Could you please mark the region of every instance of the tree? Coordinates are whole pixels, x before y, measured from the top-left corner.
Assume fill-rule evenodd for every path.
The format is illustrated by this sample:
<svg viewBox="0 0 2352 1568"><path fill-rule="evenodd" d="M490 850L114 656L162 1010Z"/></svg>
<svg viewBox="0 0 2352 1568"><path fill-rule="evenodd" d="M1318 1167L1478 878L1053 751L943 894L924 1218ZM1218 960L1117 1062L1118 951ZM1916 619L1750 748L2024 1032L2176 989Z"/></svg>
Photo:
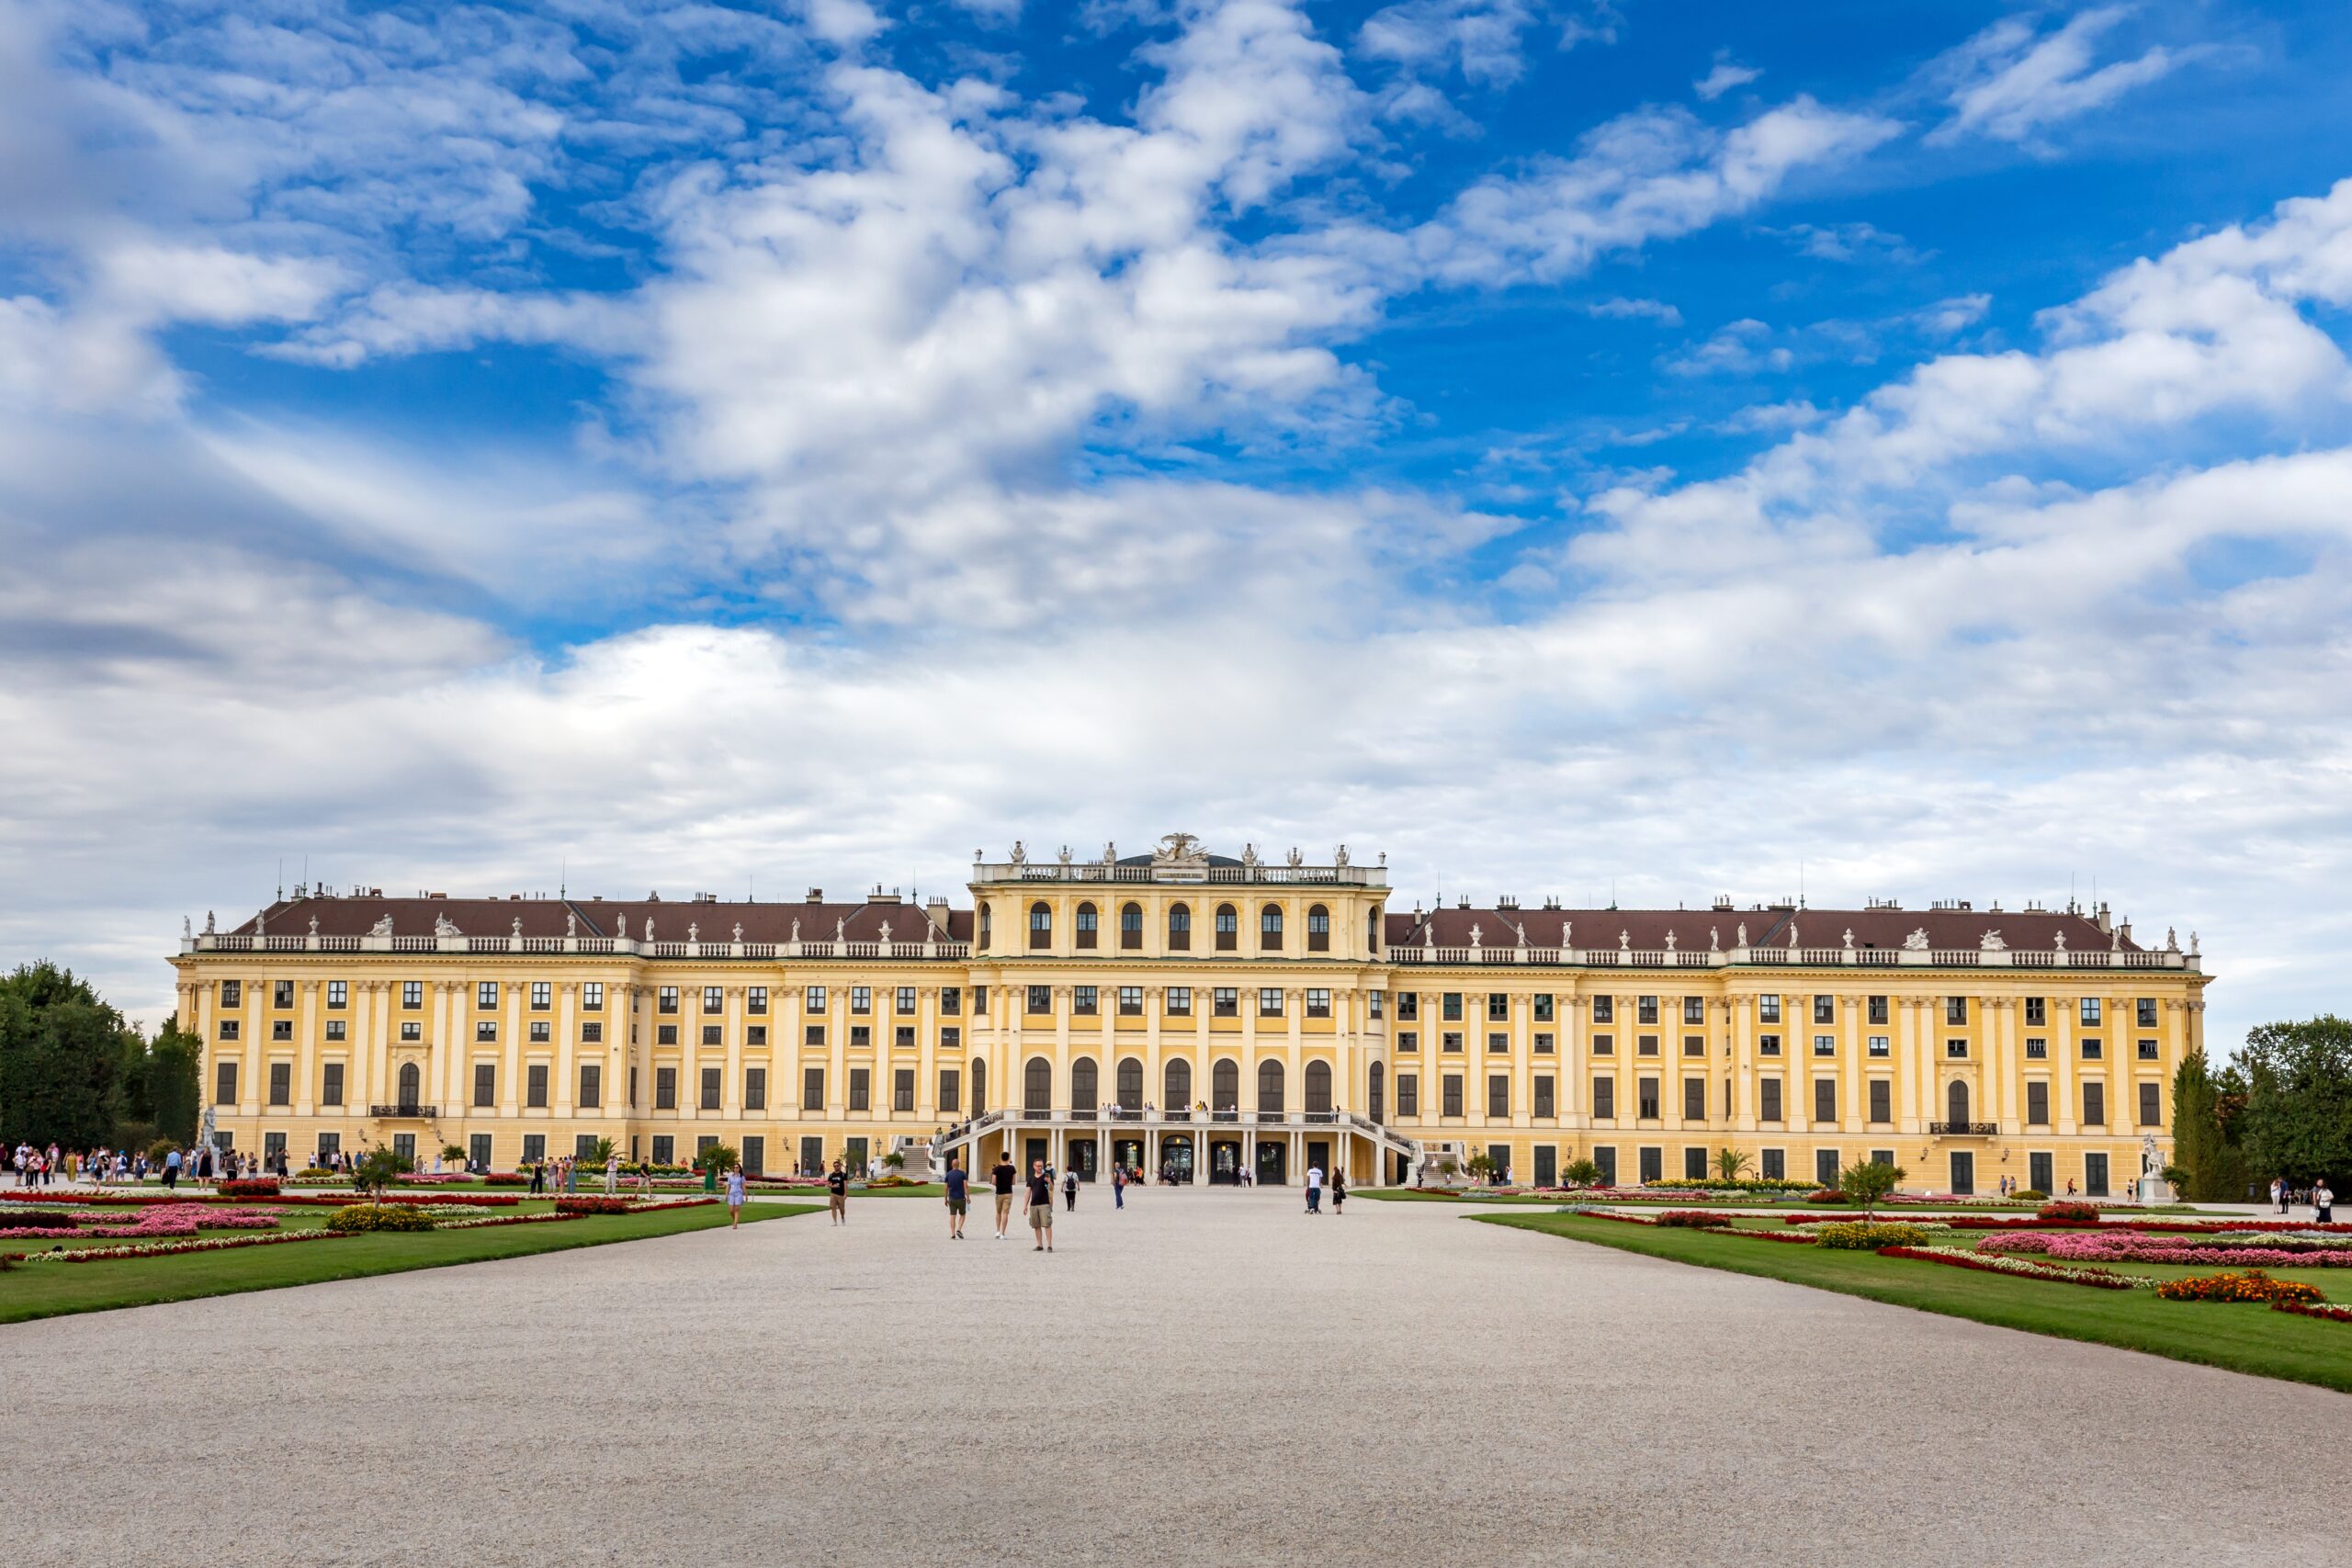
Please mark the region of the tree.
<svg viewBox="0 0 2352 1568"><path fill-rule="evenodd" d="M51 963L23 965L0 981L0 1142L89 1149L109 1142L115 1132L118 1084L126 1035L137 1035L85 983Z"/></svg>
<svg viewBox="0 0 2352 1568"><path fill-rule="evenodd" d="M740 1164L739 1151L734 1147L721 1144L714 1144L697 1151L692 1165L698 1173L722 1177Z"/></svg>
<svg viewBox="0 0 2352 1568"><path fill-rule="evenodd" d="M2174 1160L2186 1178L2173 1182L2180 1197L2192 1201L2234 1201L2244 1196L2243 1163L2224 1127L2222 1086L2210 1074L2202 1052L2193 1052L2184 1057L2176 1072L2173 1087Z"/></svg>
<svg viewBox="0 0 2352 1568"><path fill-rule="evenodd" d="M1850 1201L1862 1208L1866 1219L1871 1216L1876 1203L1884 1200L1906 1175L1903 1168L1877 1161L1865 1161L1847 1168L1840 1172L1838 1188Z"/></svg>
<svg viewBox="0 0 2352 1568"><path fill-rule="evenodd" d="M369 1150L357 1163L354 1170L354 1184L361 1190L371 1194L377 1205L380 1206L383 1192L399 1177L407 1173L409 1163L389 1145Z"/></svg>
<svg viewBox="0 0 2352 1568"><path fill-rule="evenodd" d="M144 1056L146 1096L149 1113L160 1135L191 1145L195 1141L199 1122L201 1100L200 1071L202 1043L197 1035L178 1029L175 1016L166 1019Z"/></svg>
<svg viewBox="0 0 2352 1568"><path fill-rule="evenodd" d="M441 1152L441 1157L447 1162L462 1164L468 1160L467 1150L462 1146L453 1142L445 1145Z"/></svg>
<svg viewBox="0 0 2352 1568"><path fill-rule="evenodd" d="M1750 1156L1745 1152L1725 1146L1716 1152L1714 1163L1718 1176L1726 1183L1736 1182L1741 1179L1750 1164Z"/></svg>
<svg viewBox="0 0 2352 1568"><path fill-rule="evenodd" d="M1591 1160L1580 1158L1570 1162L1562 1172L1563 1179L1572 1187L1598 1186L1603 1175L1598 1165Z"/></svg>
<svg viewBox="0 0 2352 1568"><path fill-rule="evenodd" d="M1471 1156L1464 1165L1465 1172L1476 1181L1484 1181L1492 1171L1493 1164L1489 1156L1482 1152Z"/></svg>
<svg viewBox="0 0 2352 1568"><path fill-rule="evenodd" d="M590 1145L583 1163L594 1165L604 1165L615 1158L617 1153L617 1146L611 1137L598 1137Z"/></svg>
<svg viewBox="0 0 2352 1568"><path fill-rule="evenodd" d="M2241 1056L2246 1085L2242 1148L2257 1179L2278 1175L2296 1184L2352 1171L2352 1021L2329 1015L2307 1021L2265 1024L2249 1031Z"/></svg>

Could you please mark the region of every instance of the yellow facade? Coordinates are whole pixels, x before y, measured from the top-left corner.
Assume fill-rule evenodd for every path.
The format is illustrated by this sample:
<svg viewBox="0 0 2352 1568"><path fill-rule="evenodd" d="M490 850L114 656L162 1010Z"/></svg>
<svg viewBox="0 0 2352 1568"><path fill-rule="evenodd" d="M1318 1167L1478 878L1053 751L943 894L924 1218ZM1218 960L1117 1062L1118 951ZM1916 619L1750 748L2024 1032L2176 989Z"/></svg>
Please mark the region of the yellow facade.
<svg viewBox="0 0 2352 1568"><path fill-rule="evenodd" d="M1180 834L1147 856L975 863L967 911L877 894L854 904L404 898L301 892L233 931L188 936L177 958L180 1019L206 1041L205 1087L217 1133L242 1151L283 1144L293 1158L400 1142L428 1161L449 1144L502 1170L609 1136L627 1156L687 1160L704 1142L726 1142L770 1173L928 1146L978 1163L1037 1154L1094 1175L1111 1159L1182 1178L1296 1182L1310 1162L1386 1184L1480 1154L1525 1182L1591 1157L1624 1182L1685 1176L1728 1146L1749 1154L1751 1173L1805 1179L1876 1153L1907 1168L1910 1190L1990 1190L1998 1180L2122 1193L2169 1145L2169 1078L2185 1052L2201 1048L2202 968L2193 949L2140 947L2100 910L1645 910L1390 909L1385 867L1212 857Z"/></svg>

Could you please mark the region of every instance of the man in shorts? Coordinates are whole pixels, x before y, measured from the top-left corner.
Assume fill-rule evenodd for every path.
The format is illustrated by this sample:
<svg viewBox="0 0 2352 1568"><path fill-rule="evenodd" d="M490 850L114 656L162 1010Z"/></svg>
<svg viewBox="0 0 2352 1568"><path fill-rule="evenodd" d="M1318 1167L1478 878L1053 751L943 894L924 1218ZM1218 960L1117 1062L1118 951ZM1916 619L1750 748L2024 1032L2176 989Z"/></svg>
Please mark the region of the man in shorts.
<svg viewBox="0 0 2352 1568"><path fill-rule="evenodd" d="M950 1225L949 1235L952 1239L962 1239L968 1207L967 1190L967 1175L952 1157L944 1175L945 1199Z"/></svg>
<svg viewBox="0 0 2352 1568"><path fill-rule="evenodd" d="M833 1225L843 1225L846 1222L846 1199L848 1177L842 1160L836 1158L827 1178L831 1220Z"/></svg>
<svg viewBox="0 0 2352 1568"><path fill-rule="evenodd" d="M1006 1155L990 1170L995 1197L996 1239L1006 1239L1017 1169Z"/></svg>
<svg viewBox="0 0 2352 1568"><path fill-rule="evenodd" d="M1033 1250L1053 1251L1052 1239L1054 1184L1043 1160L1035 1160L1026 1187L1023 1208L1035 1242Z"/></svg>

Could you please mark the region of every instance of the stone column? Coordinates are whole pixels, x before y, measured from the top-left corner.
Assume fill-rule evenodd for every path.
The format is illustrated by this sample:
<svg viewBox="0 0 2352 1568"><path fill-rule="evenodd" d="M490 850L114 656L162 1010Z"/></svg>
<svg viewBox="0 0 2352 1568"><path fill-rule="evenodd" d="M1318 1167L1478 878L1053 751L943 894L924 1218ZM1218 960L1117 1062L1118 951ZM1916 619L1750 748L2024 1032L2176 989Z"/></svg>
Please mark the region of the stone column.
<svg viewBox="0 0 2352 1568"><path fill-rule="evenodd" d="M522 1043L525 1032L523 1007L525 982L510 980L503 983L503 993L506 1003L504 1021L502 1029L503 1039L503 1061L498 1114L503 1118L512 1121L518 1113L521 1093L517 1080L521 1072Z"/></svg>
<svg viewBox="0 0 2352 1568"><path fill-rule="evenodd" d="M568 1121L577 1115L577 1059L575 1051L577 981L567 979L556 983L555 1042L550 1101L559 1118Z"/></svg>
<svg viewBox="0 0 2352 1568"><path fill-rule="evenodd" d="M306 978L300 982L300 1007L296 1032L296 1060L292 1070L295 1081L292 1097L296 1115L308 1120L315 1113L315 1088L319 1072L318 996L322 981Z"/></svg>

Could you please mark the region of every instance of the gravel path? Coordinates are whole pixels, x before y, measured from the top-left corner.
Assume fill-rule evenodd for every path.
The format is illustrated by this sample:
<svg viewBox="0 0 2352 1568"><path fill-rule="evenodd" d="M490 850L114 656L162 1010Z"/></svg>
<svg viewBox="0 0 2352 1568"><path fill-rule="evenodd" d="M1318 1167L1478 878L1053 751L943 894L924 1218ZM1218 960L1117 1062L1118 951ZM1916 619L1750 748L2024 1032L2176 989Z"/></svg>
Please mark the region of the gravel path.
<svg viewBox="0 0 2352 1568"><path fill-rule="evenodd" d="M599 1564L1178 1562L2068 1563L2342 1564L2346 1560L2335 1451L2352 1417L2343 1394L2025 1335L1471 1223L1453 1206L1359 1202L1343 1219L1301 1217L1295 1192L1142 1192L1123 1213L1089 1190L1050 1258L989 1236L985 1215L951 1246L936 1201L855 1200L845 1230L822 1216L481 1265L0 1327L0 1411L11 1556L32 1562Z"/></svg>

